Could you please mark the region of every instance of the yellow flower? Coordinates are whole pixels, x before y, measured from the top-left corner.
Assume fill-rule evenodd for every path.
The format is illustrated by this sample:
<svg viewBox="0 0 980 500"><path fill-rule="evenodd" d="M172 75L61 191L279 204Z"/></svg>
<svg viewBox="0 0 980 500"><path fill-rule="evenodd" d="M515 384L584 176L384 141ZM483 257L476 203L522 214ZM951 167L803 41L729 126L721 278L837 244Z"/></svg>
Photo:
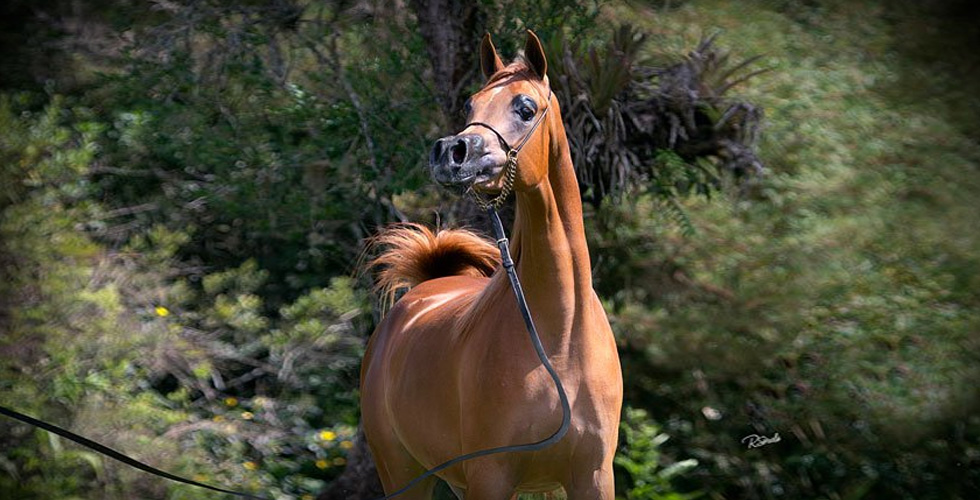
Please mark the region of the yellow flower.
<svg viewBox="0 0 980 500"><path fill-rule="evenodd" d="M211 419L215 422L220 422L224 421L224 417L221 415L216 415Z"/></svg>
<svg viewBox="0 0 980 500"><path fill-rule="evenodd" d="M315 461L315 466L319 469L326 469L329 465L327 461L322 459Z"/></svg>
<svg viewBox="0 0 980 500"><path fill-rule="evenodd" d="M164 317L169 316L170 312L166 307L162 306L156 306L154 310L158 317Z"/></svg>
<svg viewBox="0 0 980 500"><path fill-rule="evenodd" d="M255 462L249 461L247 461L242 464L245 469L252 471L257 470L258 466Z"/></svg>
<svg viewBox="0 0 980 500"><path fill-rule="evenodd" d="M300 497L301 499L302 500L314 500L314 499L313 495L309 494L305 494Z"/></svg>
<svg viewBox="0 0 980 500"><path fill-rule="evenodd" d="M337 436L333 431L326 430L319 432L319 438L324 441L328 441L329 442L335 440Z"/></svg>
<svg viewBox="0 0 980 500"><path fill-rule="evenodd" d="M346 459L343 457L338 457L332 460L334 465L339 466L343 465L347 463Z"/></svg>
<svg viewBox="0 0 980 500"><path fill-rule="evenodd" d="M233 397L227 397L224 399L224 403L226 406L233 407L238 405L238 401L237 398Z"/></svg>
<svg viewBox="0 0 980 500"><path fill-rule="evenodd" d="M243 413L242 411L241 417L246 420L251 420L255 417L253 413L248 411L244 411Z"/></svg>
<svg viewBox="0 0 980 500"><path fill-rule="evenodd" d="M199 482L204 482L208 480L207 476L203 474L196 474L192 476L192 479Z"/></svg>
<svg viewBox="0 0 980 500"><path fill-rule="evenodd" d="M345 440L340 443L340 447L344 449L349 449L353 448L354 444L351 440Z"/></svg>

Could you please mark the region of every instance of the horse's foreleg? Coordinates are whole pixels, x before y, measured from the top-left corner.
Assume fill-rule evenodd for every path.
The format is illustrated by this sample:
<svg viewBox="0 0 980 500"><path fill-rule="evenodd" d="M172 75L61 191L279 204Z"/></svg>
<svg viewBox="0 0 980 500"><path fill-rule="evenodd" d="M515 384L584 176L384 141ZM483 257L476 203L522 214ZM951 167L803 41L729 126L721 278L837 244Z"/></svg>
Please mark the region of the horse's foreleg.
<svg viewBox="0 0 980 500"><path fill-rule="evenodd" d="M466 470L466 481L465 500L511 500L515 498L516 483L512 475L507 473L505 467L496 466L484 463L472 465Z"/></svg>
<svg viewBox="0 0 980 500"><path fill-rule="evenodd" d="M615 490L613 470L611 462L599 469L588 471L583 471L563 484L568 500L614 500L615 496Z"/></svg>
<svg viewBox="0 0 980 500"><path fill-rule="evenodd" d="M466 490L461 488L455 487L450 484L450 488L458 500L468 500L469 497L466 496ZM518 500L519 496L518 492L511 495L510 500ZM551 497L545 497L550 499Z"/></svg>
<svg viewBox="0 0 980 500"><path fill-rule="evenodd" d="M414 479L425 472L424 468L412 459L404 460L390 460L390 455L388 460L377 464L380 478L386 495L392 494L405 486ZM438 480L436 477L428 477L397 497L398 500L431 500Z"/></svg>
<svg viewBox="0 0 980 500"><path fill-rule="evenodd" d="M450 484L449 486L451 490L458 500L465 500L466 496L465 495L465 490L459 487L454 486Z"/></svg>
<svg viewBox="0 0 980 500"><path fill-rule="evenodd" d="M386 495L391 494L407 485L411 481L425 472L425 468L415 460L398 440L394 433L390 431L390 427L377 426L376 432L371 433L372 438L369 442L381 482ZM434 477L429 477L397 497L398 500L431 500L438 480Z"/></svg>

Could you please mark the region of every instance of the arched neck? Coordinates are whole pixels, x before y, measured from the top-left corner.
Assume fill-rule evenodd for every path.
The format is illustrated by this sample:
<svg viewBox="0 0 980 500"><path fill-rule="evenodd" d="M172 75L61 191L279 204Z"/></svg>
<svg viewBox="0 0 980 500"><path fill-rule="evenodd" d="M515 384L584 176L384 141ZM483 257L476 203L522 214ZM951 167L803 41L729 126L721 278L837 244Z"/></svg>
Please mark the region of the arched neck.
<svg viewBox="0 0 980 500"><path fill-rule="evenodd" d="M531 189L522 190L516 194L516 216L512 232L514 244L516 267L533 311L540 311L535 317L562 318L561 325L551 325L562 331L570 330L571 324L582 312L582 304L593 297L591 266L583 223L581 198L564 130L561 125L559 112L555 108L548 125L550 139L548 178Z"/></svg>

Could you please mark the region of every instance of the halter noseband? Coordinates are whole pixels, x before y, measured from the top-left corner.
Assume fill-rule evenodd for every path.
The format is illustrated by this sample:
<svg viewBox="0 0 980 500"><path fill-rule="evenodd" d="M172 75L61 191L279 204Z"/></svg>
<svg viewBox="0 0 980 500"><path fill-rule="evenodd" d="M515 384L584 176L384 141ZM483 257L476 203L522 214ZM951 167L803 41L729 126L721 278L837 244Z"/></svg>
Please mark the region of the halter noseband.
<svg viewBox="0 0 980 500"><path fill-rule="evenodd" d="M518 159L518 154L534 134L551 107L552 92L549 88L547 105L537 118L530 129L523 137L516 147L512 147L499 131L487 123L475 121L467 123L464 127L477 126L490 130L497 138L507 155L507 160L504 175L504 183L499 194L490 200L485 199L471 187L467 191L478 205L483 209L500 207L512 191L517 169Z"/></svg>

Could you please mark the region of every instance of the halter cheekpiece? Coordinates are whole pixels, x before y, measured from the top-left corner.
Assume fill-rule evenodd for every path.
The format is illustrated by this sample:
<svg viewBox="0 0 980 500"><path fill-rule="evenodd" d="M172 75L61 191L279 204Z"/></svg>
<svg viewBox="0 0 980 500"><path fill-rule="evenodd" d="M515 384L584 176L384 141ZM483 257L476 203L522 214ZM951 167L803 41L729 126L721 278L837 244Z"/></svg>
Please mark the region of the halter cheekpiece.
<svg viewBox="0 0 980 500"><path fill-rule="evenodd" d="M467 123L464 127L477 126L490 130L497 138L500 144L507 153L507 159L505 168L503 185L499 193L494 197L488 200L474 190L471 186L467 191L478 205L485 210L489 208L499 208L511 193L516 176L518 161L518 154L534 134L551 107L552 92L549 88L547 104L544 110L539 115L528 132L523 137L516 147L512 147L499 131L487 123L475 121Z"/></svg>

